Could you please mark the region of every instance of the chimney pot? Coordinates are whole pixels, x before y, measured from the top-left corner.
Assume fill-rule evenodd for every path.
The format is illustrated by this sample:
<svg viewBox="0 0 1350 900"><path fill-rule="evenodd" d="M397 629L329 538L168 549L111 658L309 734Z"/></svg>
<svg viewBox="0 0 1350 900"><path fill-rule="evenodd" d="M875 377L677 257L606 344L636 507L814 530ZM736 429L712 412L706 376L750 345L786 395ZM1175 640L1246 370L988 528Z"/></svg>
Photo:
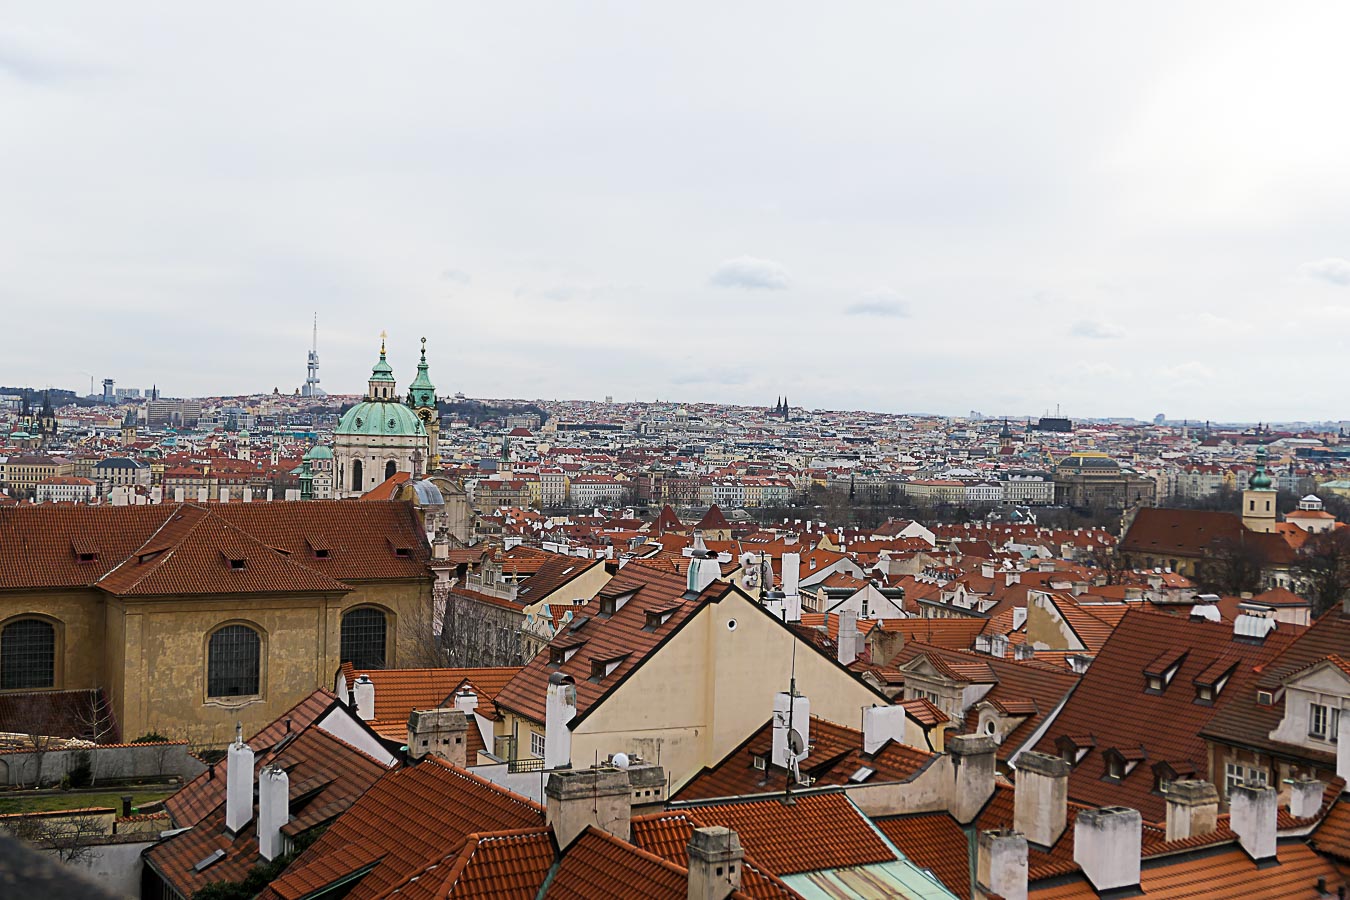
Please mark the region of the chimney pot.
<svg viewBox="0 0 1350 900"><path fill-rule="evenodd" d="M546 697L545 742L544 767L549 770L569 767L571 763L571 733L567 726L576 714L576 691L574 679L565 673L555 672L550 676Z"/></svg>
<svg viewBox="0 0 1350 900"><path fill-rule="evenodd" d="M254 751L242 739L240 729L237 725L235 742L227 749L227 795L226 826L231 833L237 833L253 819L253 810Z"/></svg>
<svg viewBox="0 0 1350 900"><path fill-rule="evenodd" d="M281 830L289 820L289 781L287 773L277 765L273 764L265 767L260 774L259 785L258 826L258 840L260 856L269 861L284 853L285 840Z"/></svg>
<svg viewBox="0 0 1350 900"><path fill-rule="evenodd" d="M545 785L546 820L553 829L559 848L564 850L588 827L596 827L622 840L630 839L632 793L628 773L611 766L576 770L562 769L551 772Z"/></svg>
<svg viewBox="0 0 1350 900"><path fill-rule="evenodd" d="M451 763L462 768L467 767L467 743L468 721L463 711L456 708L436 708L427 710L415 710L411 712L407 724L407 748L409 756L414 759L420 759L430 754L439 754Z"/></svg>
<svg viewBox="0 0 1350 900"><path fill-rule="evenodd" d="M1006 900L1026 900L1028 893L1028 844L1026 838L1016 830L996 830L980 832L978 840L977 875L977 896L995 895Z"/></svg>
<svg viewBox="0 0 1350 900"><path fill-rule="evenodd" d="M1218 807L1219 803L1218 793L1214 785L1202 780L1179 780L1172 782L1166 797L1166 840L1171 841L1206 835L1214 832L1217 826Z"/></svg>
<svg viewBox="0 0 1350 900"><path fill-rule="evenodd" d="M362 674L355 679L353 691L358 716L365 721L372 721L375 717L375 685L368 675Z"/></svg>
<svg viewBox="0 0 1350 900"><path fill-rule="evenodd" d="M1054 846L1067 826L1067 792L1070 767L1062 757L1027 750L1017 757L1014 803L1014 828L1025 836L1026 840L1043 847Z"/></svg>
<svg viewBox="0 0 1350 900"><path fill-rule="evenodd" d="M1074 848L1074 859L1098 894L1138 886L1140 882L1141 860L1142 818L1139 811L1122 807L1104 807L1080 812L1075 819Z"/></svg>
<svg viewBox="0 0 1350 900"><path fill-rule="evenodd" d="M687 845L688 859L688 900L725 900L741 888L744 853L736 831L720 826L695 828Z"/></svg>
<svg viewBox="0 0 1350 900"><path fill-rule="evenodd" d="M1294 779L1291 784L1289 806L1291 815L1298 818L1312 818L1320 811L1326 785L1319 780L1307 776Z"/></svg>
<svg viewBox="0 0 1350 900"><path fill-rule="evenodd" d="M1271 787L1248 784L1234 786L1230 794L1230 823L1233 831L1237 833L1242 847L1253 860L1258 862L1276 857L1276 837L1278 806L1277 792Z"/></svg>

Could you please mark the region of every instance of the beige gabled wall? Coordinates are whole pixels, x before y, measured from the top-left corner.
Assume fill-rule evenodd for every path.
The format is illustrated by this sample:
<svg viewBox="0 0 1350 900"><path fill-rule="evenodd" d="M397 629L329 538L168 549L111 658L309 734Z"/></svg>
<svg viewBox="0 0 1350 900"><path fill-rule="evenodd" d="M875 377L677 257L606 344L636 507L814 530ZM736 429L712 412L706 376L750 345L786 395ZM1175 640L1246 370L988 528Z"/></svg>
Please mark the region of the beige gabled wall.
<svg viewBox="0 0 1350 900"><path fill-rule="evenodd" d="M799 692L810 698L811 714L850 727L861 728L862 708L886 701L830 659L817 652L739 593L733 591L719 603L709 604L573 730L573 764L587 764L620 751L637 754L666 768L673 791L706 766L714 765L771 718L774 694L787 690L793 667L793 645L796 641L796 679Z"/></svg>

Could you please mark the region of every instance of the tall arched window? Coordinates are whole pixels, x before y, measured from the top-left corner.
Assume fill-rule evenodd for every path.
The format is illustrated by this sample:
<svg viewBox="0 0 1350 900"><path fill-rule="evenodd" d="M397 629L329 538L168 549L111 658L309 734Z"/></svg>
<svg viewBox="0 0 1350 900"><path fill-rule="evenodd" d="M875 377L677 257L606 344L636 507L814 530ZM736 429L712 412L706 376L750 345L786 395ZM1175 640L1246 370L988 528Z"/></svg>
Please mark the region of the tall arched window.
<svg viewBox="0 0 1350 900"><path fill-rule="evenodd" d="M36 619L24 619L8 623L0 633L0 690L26 690L55 687L55 658L56 636L55 628L50 623Z"/></svg>
<svg viewBox="0 0 1350 900"><path fill-rule="evenodd" d="M363 463L359 460L352 461L352 475L351 490L358 491L363 489L362 477L363 473Z"/></svg>
<svg viewBox="0 0 1350 900"><path fill-rule="evenodd" d="M396 462L391 460L386 463L384 480L387 480L395 474L397 469Z"/></svg>
<svg viewBox="0 0 1350 900"><path fill-rule="evenodd" d="M350 611L343 616L341 623L340 650L341 662L351 662L356 669L375 669L384 668L386 660L387 617L381 610L366 607Z"/></svg>
<svg viewBox="0 0 1350 900"><path fill-rule="evenodd" d="M260 691L261 638L258 632L245 625L235 624L223 627L211 635L208 645L207 678L207 696L212 697L256 696Z"/></svg>

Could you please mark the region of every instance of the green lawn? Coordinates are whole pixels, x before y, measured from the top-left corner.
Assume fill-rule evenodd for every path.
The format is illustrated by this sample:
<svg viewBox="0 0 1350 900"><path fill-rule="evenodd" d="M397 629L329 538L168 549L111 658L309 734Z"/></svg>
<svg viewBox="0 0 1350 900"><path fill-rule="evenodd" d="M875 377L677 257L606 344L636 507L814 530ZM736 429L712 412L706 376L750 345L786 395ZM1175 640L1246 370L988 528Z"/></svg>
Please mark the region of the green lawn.
<svg viewBox="0 0 1350 900"><path fill-rule="evenodd" d="M154 791L150 792L129 789L106 791L75 791L44 795L33 795L20 792L0 794L0 814L58 810L89 807L110 807L120 812L122 796L129 794L133 797L133 808L169 797L173 792Z"/></svg>

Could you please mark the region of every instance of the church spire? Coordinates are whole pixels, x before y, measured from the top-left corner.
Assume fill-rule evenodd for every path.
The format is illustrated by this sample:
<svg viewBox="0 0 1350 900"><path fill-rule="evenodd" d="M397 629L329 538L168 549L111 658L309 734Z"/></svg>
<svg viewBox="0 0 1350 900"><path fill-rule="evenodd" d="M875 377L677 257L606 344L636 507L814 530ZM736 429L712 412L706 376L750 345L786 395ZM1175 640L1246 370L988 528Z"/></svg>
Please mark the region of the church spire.
<svg viewBox="0 0 1350 900"><path fill-rule="evenodd" d="M379 359L372 369L372 373L368 383L369 388L368 399L373 401L380 400L396 400L396 384L392 369L387 361L386 350L386 334L382 331Z"/></svg>

